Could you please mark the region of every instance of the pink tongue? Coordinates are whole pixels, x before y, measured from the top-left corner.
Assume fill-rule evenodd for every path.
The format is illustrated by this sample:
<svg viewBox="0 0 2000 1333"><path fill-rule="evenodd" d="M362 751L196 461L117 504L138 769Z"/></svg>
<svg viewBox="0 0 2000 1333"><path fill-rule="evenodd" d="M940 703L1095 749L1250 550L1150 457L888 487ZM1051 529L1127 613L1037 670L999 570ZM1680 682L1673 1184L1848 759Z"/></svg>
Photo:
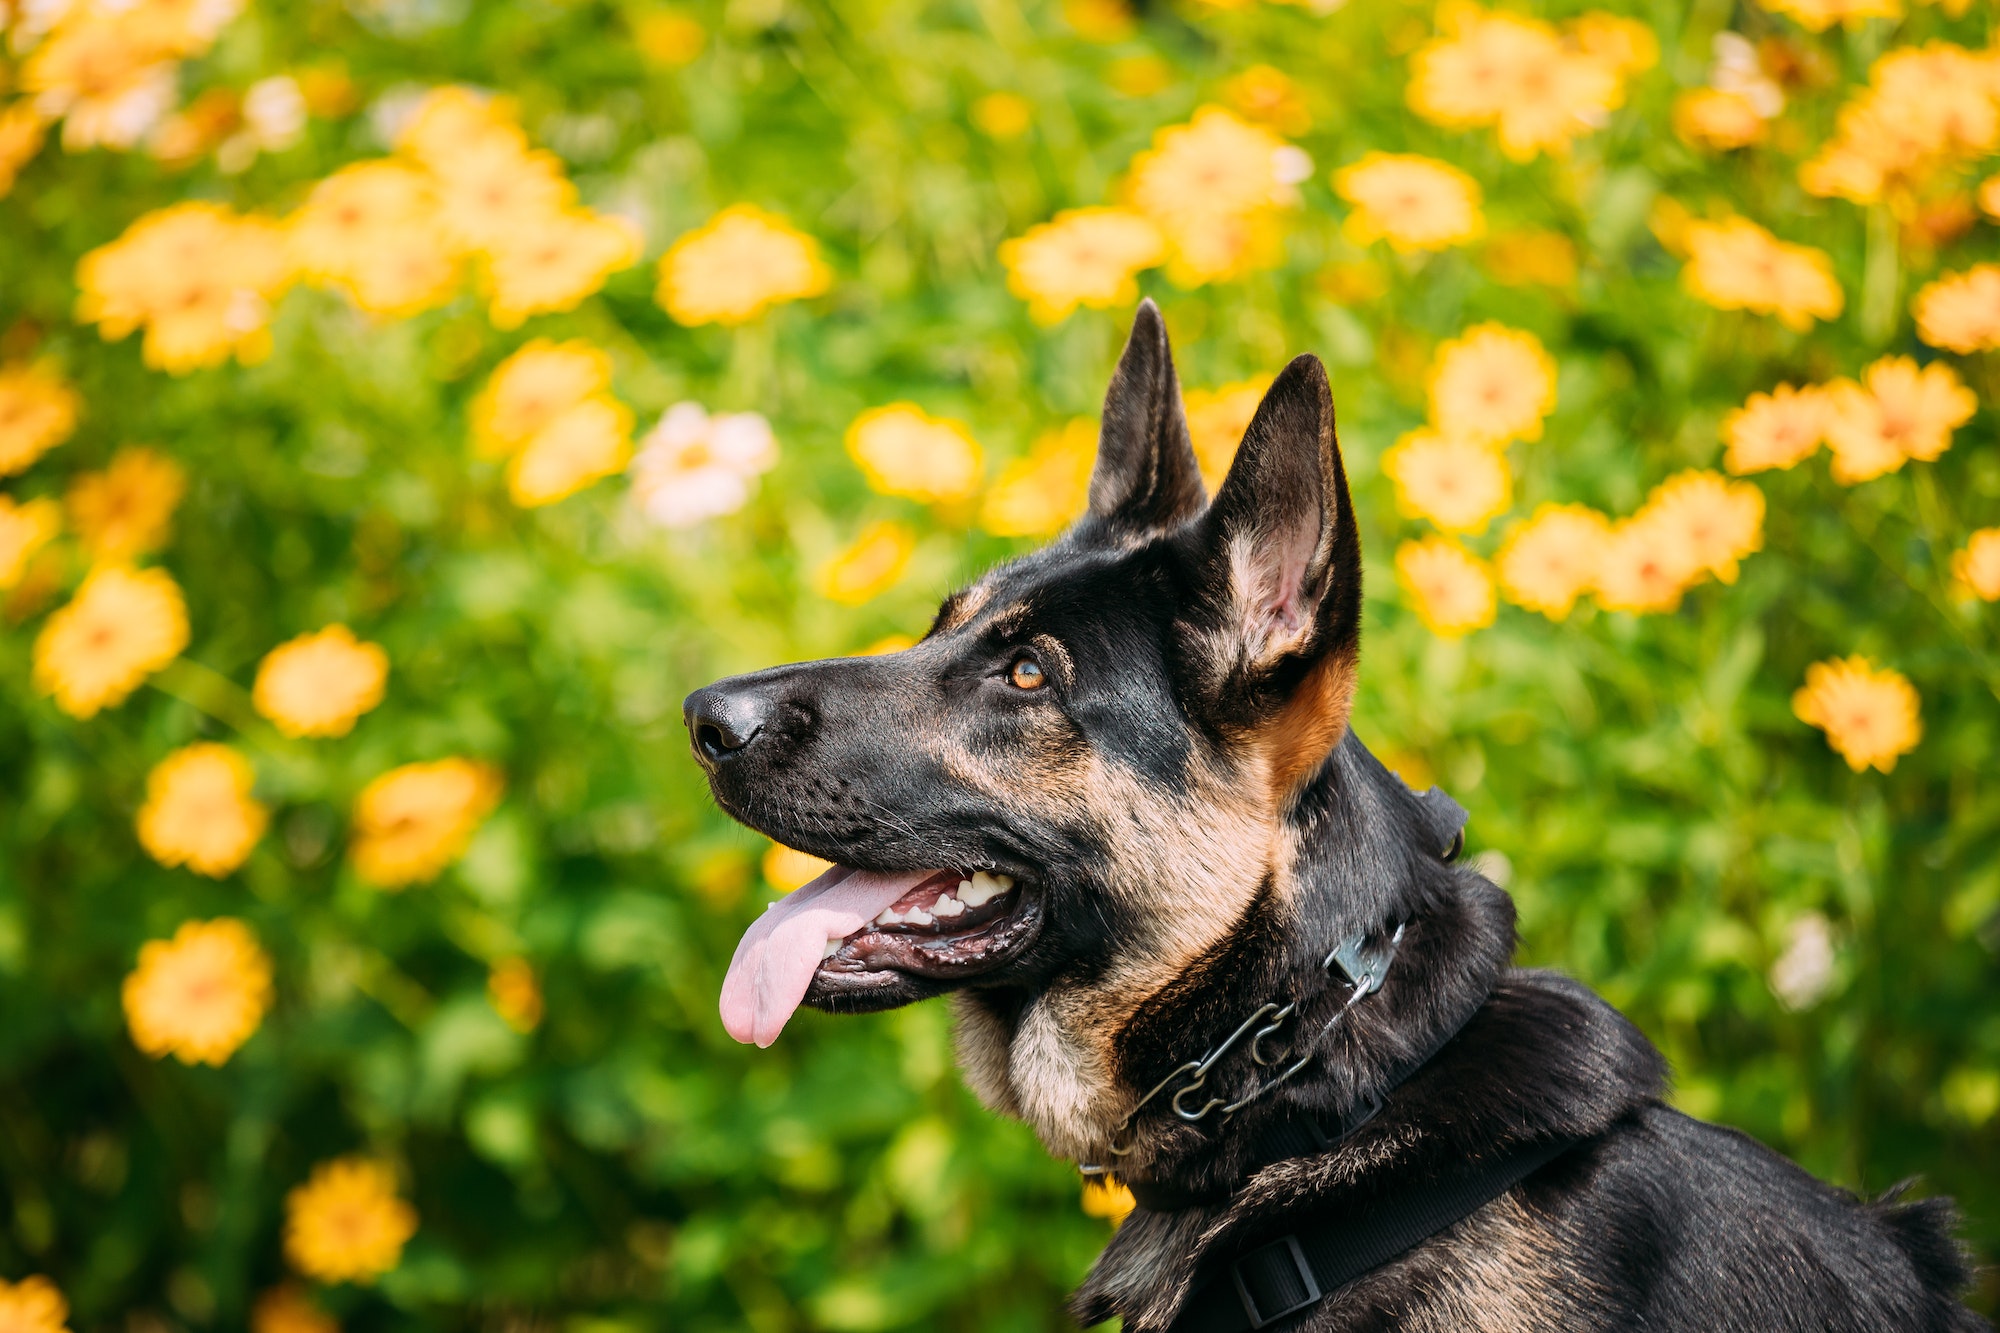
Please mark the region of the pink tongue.
<svg viewBox="0 0 2000 1333"><path fill-rule="evenodd" d="M836 866L776 902L746 931L735 952L721 989L720 1012L725 1029L736 1041L771 1046L803 998L825 954L825 944L852 934L937 871L929 870L883 874Z"/></svg>

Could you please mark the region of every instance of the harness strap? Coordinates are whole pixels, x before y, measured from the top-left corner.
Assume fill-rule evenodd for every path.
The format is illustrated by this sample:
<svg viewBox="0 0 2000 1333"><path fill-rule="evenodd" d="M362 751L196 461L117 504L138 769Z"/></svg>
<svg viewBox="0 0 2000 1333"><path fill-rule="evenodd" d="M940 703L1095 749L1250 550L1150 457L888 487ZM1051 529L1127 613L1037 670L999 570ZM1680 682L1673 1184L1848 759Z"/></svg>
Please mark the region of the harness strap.
<svg viewBox="0 0 2000 1333"><path fill-rule="evenodd" d="M1167 1333L1241 1333L1268 1328L1310 1306L1466 1217L1584 1140L1561 1137L1517 1147L1473 1166L1466 1172L1387 1198L1366 1212L1323 1215L1245 1252L1208 1277L1190 1297Z"/></svg>

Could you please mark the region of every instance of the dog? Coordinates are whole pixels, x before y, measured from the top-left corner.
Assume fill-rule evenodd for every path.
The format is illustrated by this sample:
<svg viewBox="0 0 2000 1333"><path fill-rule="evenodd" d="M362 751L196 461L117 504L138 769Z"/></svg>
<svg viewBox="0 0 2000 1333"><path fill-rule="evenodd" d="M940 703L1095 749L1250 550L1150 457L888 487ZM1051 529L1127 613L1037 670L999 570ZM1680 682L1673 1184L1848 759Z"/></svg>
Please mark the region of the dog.
<svg viewBox="0 0 2000 1333"><path fill-rule="evenodd" d="M724 981L721 1013L732 1036L768 1046L798 1005L865 1013L951 993L962 1074L989 1108L1026 1121L1053 1155L1128 1184L1138 1201L1071 1302L1085 1326L1118 1316L1130 1333L1230 1330L1972 1330L1990 1327L1959 1299L1971 1279L1948 1201L1858 1200L1736 1132L1688 1118L1664 1102L1665 1060L1630 1022L1576 981L1511 967L1516 917L1509 896L1457 857L1463 813L1441 792L1415 793L1373 757L1351 729L1361 614L1361 550L1325 370L1311 355L1293 360L1268 390L1211 504L1193 455L1163 320L1142 303L1107 394L1086 512L1060 538L946 597L923 641L897 654L782 666L720 681L688 696L684 711L695 755L722 810L777 841L836 863L751 926Z"/></svg>

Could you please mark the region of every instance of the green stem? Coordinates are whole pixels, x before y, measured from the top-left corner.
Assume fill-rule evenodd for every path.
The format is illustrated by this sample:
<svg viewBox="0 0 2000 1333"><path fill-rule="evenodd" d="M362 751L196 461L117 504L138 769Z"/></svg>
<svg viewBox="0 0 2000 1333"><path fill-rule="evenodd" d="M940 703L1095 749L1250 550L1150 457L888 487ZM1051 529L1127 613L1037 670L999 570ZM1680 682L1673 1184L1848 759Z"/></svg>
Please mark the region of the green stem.
<svg viewBox="0 0 2000 1333"><path fill-rule="evenodd" d="M1860 323L1863 337L1872 343L1884 342L1893 331L1897 316L1897 297L1900 281L1899 239L1896 222L1886 205L1878 203L1868 209Z"/></svg>

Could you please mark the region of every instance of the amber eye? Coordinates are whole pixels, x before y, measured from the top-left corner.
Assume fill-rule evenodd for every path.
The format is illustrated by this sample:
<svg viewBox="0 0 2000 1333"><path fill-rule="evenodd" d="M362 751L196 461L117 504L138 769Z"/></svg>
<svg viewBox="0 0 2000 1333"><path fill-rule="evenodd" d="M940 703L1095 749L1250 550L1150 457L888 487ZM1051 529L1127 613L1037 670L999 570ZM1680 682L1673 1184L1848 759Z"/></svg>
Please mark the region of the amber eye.
<svg viewBox="0 0 2000 1333"><path fill-rule="evenodd" d="M1010 672L1009 679L1014 686L1023 690L1036 690L1042 688L1046 682L1045 674L1039 663L1030 658L1023 658L1015 663Z"/></svg>

